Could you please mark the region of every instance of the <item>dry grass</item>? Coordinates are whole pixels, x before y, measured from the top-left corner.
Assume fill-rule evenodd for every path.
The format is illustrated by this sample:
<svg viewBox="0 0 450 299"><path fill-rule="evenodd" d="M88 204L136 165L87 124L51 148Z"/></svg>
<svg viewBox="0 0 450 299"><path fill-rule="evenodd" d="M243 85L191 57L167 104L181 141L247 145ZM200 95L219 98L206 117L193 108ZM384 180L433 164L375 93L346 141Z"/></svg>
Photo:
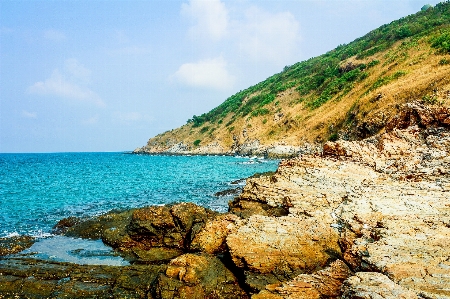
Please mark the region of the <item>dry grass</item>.
<svg viewBox="0 0 450 299"><path fill-rule="evenodd" d="M343 63L353 62L355 64L368 63L374 59L381 62L368 70L368 77L360 82L355 82L353 89L347 94L343 96L338 95L317 109L312 110L299 101L301 96L293 88L280 93L273 102L264 107L271 113L254 117L247 116L236 120L231 124L226 126L232 117L232 113L225 117L220 125L207 123L200 127L194 129L191 123L176 129L159 135L149 140L149 144L159 143L163 146L168 145L182 141L186 144L192 145L195 140L200 139L202 145L217 141L227 149L233 144L233 136L241 142L257 139L263 144L267 145L284 143L294 145L300 145L305 142L325 142L332 133L348 131L362 123L376 120L382 118L387 119L394 116L398 109L399 105L415 100L425 100L432 104L450 106L450 64L443 65L439 63L445 56L450 62L450 56L436 55L424 38L416 44L408 47L399 42L387 51L379 53L364 60L357 60L354 56ZM371 86L381 78L391 76L398 72L406 73L382 86L370 91ZM209 130L205 133L200 132L204 126L210 126Z"/></svg>

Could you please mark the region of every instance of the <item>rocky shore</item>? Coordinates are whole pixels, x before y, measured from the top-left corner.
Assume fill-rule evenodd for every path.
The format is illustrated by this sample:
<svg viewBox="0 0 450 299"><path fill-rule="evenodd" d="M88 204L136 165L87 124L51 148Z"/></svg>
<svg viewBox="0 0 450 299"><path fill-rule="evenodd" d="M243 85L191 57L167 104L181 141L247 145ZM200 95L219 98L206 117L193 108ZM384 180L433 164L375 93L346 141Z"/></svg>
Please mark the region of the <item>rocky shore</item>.
<svg viewBox="0 0 450 299"><path fill-rule="evenodd" d="M274 144L266 145L261 144L258 139L246 139L241 142L237 138L234 144L229 148L222 147L217 141L203 146L195 147L175 140L163 146L159 144L148 145L134 150L133 154L164 155L212 155L255 156L274 159L291 158L306 154L313 154L318 153L322 150L320 144L312 144L306 143L301 146L288 145L282 142Z"/></svg>
<svg viewBox="0 0 450 299"><path fill-rule="evenodd" d="M11 255L32 243L30 239L2 240L0 246L0 298L241 298L264 299L297 298L450 298L450 109L442 107L427 107L417 103L410 103L387 125L384 132L364 140L327 142L320 153L305 154L289 160L283 160L274 174L248 179L242 192L230 204L229 213L221 214L190 203L146 207L120 212L111 212L88 220L64 219L54 229L63 235L102 240L130 261L130 266L91 266L51 262Z"/></svg>

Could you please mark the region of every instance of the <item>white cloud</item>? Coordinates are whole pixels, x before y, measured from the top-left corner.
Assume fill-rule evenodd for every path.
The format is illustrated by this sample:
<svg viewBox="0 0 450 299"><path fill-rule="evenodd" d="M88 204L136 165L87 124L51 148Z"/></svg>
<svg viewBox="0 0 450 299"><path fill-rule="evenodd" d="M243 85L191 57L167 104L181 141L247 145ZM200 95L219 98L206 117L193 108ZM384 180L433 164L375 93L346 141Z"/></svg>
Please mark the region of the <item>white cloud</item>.
<svg viewBox="0 0 450 299"><path fill-rule="evenodd" d="M195 24L190 29L190 35L193 37L206 37L215 40L219 40L227 34L228 22L228 12L224 4L219 0L190 0L189 3L182 3L181 14L190 18Z"/></svg>
<svg viewBox="0 0 450 299"><path fill-rule="evenodd" d="M47 29L44 33L44 38L49 39L47 40L57 41L61 41L66 39L66 37L64 33L60 31L52 29L48 30Z"/></svg>
<svg viewBox="0 0 450 299"><path fill-rule="evenodd" d="M50 95L72 100L90 103L102 107L105 105L101 98L87 86L90 80L90 70L89 70L80 64L74 59L69 59L65 61L64 73L61 73L57 68L53 71L51 76L46 80L37 82L28 88L28 92L32 94L45 95Z"/></svg>
<svg viewBox="0 0 450 299"><path fill-rule="evenodd" d="M71 76L70 80L75 81L77 81L85 84L90 83L91 79L91 71L82 65L75 59L71 58L72 59L67 59L64 64L64 68L65 68L67 74Z"/></svg>
<svg viewBox="0 0 450 299"><path fill-rule="evenodd" d="M230 88L234 85L235 78L228 73L226 61L221 57L213 59L207 59L196 62L182 64L174 76L178 81L190 86L197 87L203 87L222 90Z"/></svg>
<svg viewBox="0 0 450 299"><path fill-rule="evenodd" d="M242 22L235 22L234 29L239 37L239 44L240 50L247 54L250 58L256 61L264 61L279 64L289 63L298 49L300 38L300 24L290 12L285 12L273 14L262 10L256 7L252 7L246 11L245 18Z"/></svg>
<svg viewBox="0 0 450 299"><path fill-rule="evenodd" d="M31 112L24 110L22 112L22 117L26 118L35 119L37 118L37 113L35 112Z"/></svg>

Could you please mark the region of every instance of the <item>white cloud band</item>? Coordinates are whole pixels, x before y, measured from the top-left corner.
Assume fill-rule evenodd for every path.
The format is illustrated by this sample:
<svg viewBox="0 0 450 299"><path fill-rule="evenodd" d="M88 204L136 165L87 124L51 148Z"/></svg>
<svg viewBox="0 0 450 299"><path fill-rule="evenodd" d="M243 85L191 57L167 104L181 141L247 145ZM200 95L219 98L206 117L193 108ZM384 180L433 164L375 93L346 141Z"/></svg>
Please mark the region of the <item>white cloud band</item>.
<svg viewBox="0 0 450 299"><path fill-rule="evenodd" d="M177 80L189 86L198 87L202 87L225 90L230 88L234 85L235 78L228 73L226 61L221 57L217 57L219 58L202 60L197 62L182 64L174 76Z"/></svg>

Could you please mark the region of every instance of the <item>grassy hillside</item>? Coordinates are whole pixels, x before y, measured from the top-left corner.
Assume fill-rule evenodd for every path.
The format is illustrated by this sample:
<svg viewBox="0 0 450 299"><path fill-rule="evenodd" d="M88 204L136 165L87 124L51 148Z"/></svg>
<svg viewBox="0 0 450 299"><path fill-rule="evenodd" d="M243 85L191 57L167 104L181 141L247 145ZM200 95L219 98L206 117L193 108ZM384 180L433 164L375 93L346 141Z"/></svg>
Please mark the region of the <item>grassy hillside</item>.
<svg viewBox="0 0 450 299"><path fill-rule="evenodd" d="M431 105L450 105L450 1L446 1L428 9L385 25L346 45L341 45L325 54L284 68L282 72L274 75L259 83L231 96L220 105L212 110L199 116L194 116L182 127L158 135L150 139L145 149L156 148L163 151L176 143L182 142L192 150L215 142L228 149L234 144L257 139L262 145L277 144L300 145L306 142L323 142L339 138L348 139L364 138L382 130L387 121L395 115L400 105L413 100L419 100Z"/></svg>

